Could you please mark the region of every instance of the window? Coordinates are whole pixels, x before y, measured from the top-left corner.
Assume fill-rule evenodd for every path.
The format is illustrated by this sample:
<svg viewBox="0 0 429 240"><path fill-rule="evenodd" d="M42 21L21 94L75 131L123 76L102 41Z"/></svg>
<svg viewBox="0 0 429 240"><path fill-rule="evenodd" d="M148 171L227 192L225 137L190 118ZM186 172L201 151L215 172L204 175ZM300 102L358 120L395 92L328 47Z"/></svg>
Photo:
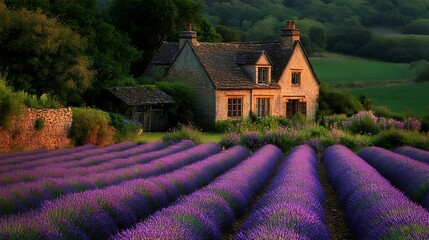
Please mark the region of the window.
<svg viewBox="0 0 429 240"><path fill-rule="evenodd" d="M228 101L228 117L241 117L242 115L242 98L229 98Z"/></svg>
<svg viewBox="0 0 429 240"><path fill-rule="evenodd" d="M268 67L259 67L258 70L258 84L267 84L268 82Z"/></svg>
<svg viewBox="0 0 429 240"><path fill-rule="evenodd" d="M292 84L295 85L300 85L301 73L299 72L292 72Z"/></svg>
<svg viewBox="0 0 429 240"><path fill-rule="evenodd" d="M270 99L268 98L257 98L257 115L263 117L269 115L270 111Z"/></svg>
<svg viewBox="0 0 429 240"><path fill-rule="evenodd" d="M301 102L298 100L289 100L286 104L286 115L287 117L291 117L298 113L298 112L300 113L304 116L306 116L307 112L307 107L306 102Z"/></svg>

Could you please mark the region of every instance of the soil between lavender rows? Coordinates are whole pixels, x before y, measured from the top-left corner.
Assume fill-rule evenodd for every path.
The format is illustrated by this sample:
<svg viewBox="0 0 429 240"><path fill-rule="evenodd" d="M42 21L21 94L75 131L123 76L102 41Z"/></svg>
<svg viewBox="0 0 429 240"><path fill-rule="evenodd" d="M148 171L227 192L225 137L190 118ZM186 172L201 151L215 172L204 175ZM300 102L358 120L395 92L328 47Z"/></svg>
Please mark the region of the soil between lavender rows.
<svg viewBox="0 0 429 240"><path fill-rule="evenodd" d="M326 218L326 222L331 235L331 240L350 240L354 239L347 226L345 222L344 213L337 203L337 199L336 194L334 190L331 186L328 181L326 168L323 164L319 158L318 163L318 171L319 179L325 193L325 206L324 204ZM231 229L224 233L223 240L232 239L241 226L247 218L256 203L262 196L266 191L272 180L277 172L278 168L282 161L280 161L276 169L262 191L254 197L253 201L247 212L243 215L234 221Z"/></svg>

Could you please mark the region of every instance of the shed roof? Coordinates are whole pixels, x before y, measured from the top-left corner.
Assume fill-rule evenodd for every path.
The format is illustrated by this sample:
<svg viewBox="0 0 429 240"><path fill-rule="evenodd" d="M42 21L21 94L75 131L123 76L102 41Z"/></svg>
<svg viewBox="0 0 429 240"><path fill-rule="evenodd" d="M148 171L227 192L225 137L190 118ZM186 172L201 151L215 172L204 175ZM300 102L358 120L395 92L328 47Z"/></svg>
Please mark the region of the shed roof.
<svg viewBox="0 0 429 240"><path fill-rule="evenodd" d="M152 105L166 104L173 103L173 98L164 92L157 89L151 89L140 87L112 87L107 90L111 93L124 103L129 106Z"/></svg>

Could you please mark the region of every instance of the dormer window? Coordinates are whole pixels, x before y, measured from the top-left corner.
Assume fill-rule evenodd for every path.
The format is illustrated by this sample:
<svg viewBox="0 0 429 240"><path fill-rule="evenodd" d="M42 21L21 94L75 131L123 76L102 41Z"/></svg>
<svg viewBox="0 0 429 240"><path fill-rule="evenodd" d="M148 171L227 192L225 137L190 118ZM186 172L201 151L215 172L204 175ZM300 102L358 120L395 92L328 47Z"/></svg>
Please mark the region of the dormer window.
<svg viewBox="0 0 429 240"><path fill-rule="evenodd" d="M236 62L239 67L247 73L247 75L251 81L255 84L267 85L271 83L271 79L272 63L268 56L266 52L262 50L263 51L237 52L236 57Z"/></svg>
<svg viewBox="0 0 429 240"><path fill-rule="evenodd" d="M267 67L258 67L258 79L257 83L260 84L267 84L268 82L268 74L269 68Z"/></svg>

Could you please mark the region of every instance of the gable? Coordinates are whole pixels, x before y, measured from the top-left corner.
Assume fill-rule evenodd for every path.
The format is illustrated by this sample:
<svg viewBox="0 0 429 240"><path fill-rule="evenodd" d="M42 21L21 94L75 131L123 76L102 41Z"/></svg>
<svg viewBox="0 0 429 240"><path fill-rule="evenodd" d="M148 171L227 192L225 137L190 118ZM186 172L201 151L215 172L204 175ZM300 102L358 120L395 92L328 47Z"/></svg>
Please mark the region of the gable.
<svg viewBox="0 0 429 240"><path fill-rule="evenodd" d="M288 83L284 82L290 80L290 76L293 71L301 72L305 74L305 79L311 79L315 84L320 85L320 82L313 68L305 51L300 42L296 42L292 51L291 56L287 64L284 69L281 77L281 81L278 83L283 87L286 83L286 87L288 87ZM305 85L310 83L306 82Z"/></svg>

